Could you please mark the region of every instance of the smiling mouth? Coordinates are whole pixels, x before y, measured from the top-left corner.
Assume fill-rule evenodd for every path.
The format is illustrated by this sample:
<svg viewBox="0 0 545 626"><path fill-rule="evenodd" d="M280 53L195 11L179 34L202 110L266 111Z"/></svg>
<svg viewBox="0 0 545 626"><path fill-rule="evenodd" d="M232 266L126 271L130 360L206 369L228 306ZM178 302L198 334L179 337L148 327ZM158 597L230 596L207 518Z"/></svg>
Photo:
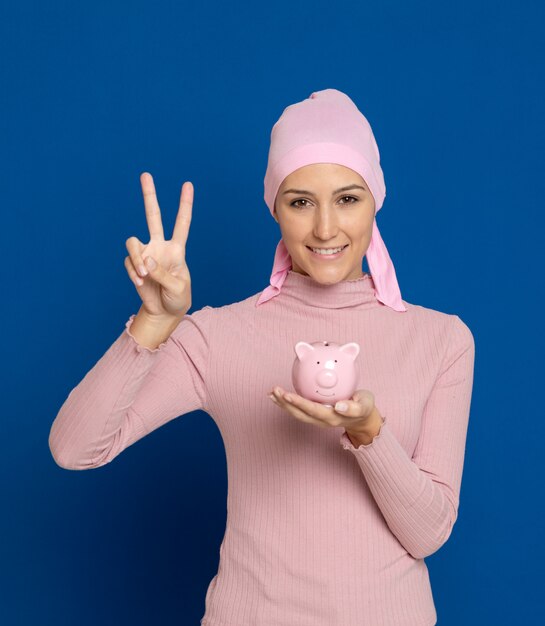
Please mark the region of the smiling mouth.
<svg viewBox="0 0 545 626"><path fill-rule="evenodd" d="M346 244L342 246L332 246L328 248L327 247L317 248L315 249L332 249L341 248L341 250L346 248L350 244ZM306 247L310 250L312 250L312 247L307 245Z"/></svg>
<svg viewBox="0 0 545 626"><path fill-rule="evenodd" d="M325 394L318 391L317 392L317 393L323 396L327 397L331 397L335 395L334 393L329 394Z"/></svg>

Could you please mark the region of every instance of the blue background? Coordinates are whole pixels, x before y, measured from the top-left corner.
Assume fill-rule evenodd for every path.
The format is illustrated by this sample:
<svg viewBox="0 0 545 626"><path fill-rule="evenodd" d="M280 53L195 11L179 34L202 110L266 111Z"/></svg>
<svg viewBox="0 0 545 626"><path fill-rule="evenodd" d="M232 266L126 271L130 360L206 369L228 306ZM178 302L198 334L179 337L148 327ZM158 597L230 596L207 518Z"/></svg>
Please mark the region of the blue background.
<svg viewBox="0 0 545 626"><path fill-rule="evenodd" d="M0 136L2 195L2 323L5 360L2 420L0 618L1 625L197 625L203 614L206 588L216 572L226 516L226 471L224 447L215 423L203 411L187 414L137 442L107 466L82 473L58 468L47 446L50 427L67 395L119 335L141 301L123 266L128 236L148 240L139 176L145 170L154 176L167 237L171 235L183 181L193 181L195 197L187 254L193 288L193 310L238 301L267 287L279 230L262 198L270 130L286 106L331 86L347 93L371 122L381 153L388 195L377 219L394 264L404 300L460 316L473 332L476 344L475 378L459 513L451 539L427 560L440 626L532 624L544 610L543 411L538 392L543 386L543 305L544 83L543 2L346 2L203 3L98 1L81 3L58 1L3 3L0 8Z"/></svg>

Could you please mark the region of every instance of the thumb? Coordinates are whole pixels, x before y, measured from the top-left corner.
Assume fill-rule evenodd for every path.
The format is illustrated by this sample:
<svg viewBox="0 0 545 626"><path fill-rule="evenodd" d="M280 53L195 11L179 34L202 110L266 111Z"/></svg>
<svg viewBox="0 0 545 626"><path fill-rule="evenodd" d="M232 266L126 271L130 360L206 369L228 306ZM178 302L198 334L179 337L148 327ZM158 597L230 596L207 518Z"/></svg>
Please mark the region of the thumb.
<svg viewBox="0 0 545 626"><path fill-rule="evenodd" d="M354 393L351 399L357 402L362 402L364 403L369 402L374 404L374 396L371 391L364 389L357 389Z"/></svg>
<svg viewBox="0 0 545 626"><path fill-rule="evenodd" d="M351 397L351 400L357 404L357 408L353 406L351 402L349 404L350 407L357 411L361 413L362 407L366 415L371 413L375 405L374 395L371 391L364 389L357 389Z"/></svg>

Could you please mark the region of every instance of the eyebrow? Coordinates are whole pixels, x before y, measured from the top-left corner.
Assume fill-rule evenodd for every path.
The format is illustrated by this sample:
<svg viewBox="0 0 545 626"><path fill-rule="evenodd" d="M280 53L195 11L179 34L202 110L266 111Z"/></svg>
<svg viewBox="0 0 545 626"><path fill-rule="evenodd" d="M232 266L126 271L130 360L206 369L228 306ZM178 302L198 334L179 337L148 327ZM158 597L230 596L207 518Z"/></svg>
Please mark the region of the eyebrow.
<svg viewBox="0 0 545 626"><path fill-rule="evenodd" d="M366 191L366 189L360 185L356 184L353 184L348 186L342 187L332 192L332 195L345 191L348 191L354 189L360 189ZM304 194L314 196L313 192L307 190L295 189L292 188L284 191L283 194L293 193L296 194Z"/></svg>

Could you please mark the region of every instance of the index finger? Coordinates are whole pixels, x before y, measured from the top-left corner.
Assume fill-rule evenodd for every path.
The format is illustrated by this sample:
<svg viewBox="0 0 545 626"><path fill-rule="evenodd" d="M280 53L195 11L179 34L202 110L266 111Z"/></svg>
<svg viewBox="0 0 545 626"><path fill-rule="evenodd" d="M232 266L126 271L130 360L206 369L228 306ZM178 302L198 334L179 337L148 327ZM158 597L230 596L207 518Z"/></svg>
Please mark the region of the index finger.
<svg viewBox="0 0 545 626"><path fill-rule="evenodd" d="M157 198L153 179L150 173L144 171L140 177L145 206L146 218L150 235L150 239L157 239L164 240L164 234L160 210Z"/></svg>
<svg viewBox="0 0 545 626"><path fill-rule="evenodd" d="M192 213L192 208L194 196L194 190L193 185L189 180L183 183L181 192L180 203L172 238L185 247L187 241L189 229L191 223Z"/></svg>

